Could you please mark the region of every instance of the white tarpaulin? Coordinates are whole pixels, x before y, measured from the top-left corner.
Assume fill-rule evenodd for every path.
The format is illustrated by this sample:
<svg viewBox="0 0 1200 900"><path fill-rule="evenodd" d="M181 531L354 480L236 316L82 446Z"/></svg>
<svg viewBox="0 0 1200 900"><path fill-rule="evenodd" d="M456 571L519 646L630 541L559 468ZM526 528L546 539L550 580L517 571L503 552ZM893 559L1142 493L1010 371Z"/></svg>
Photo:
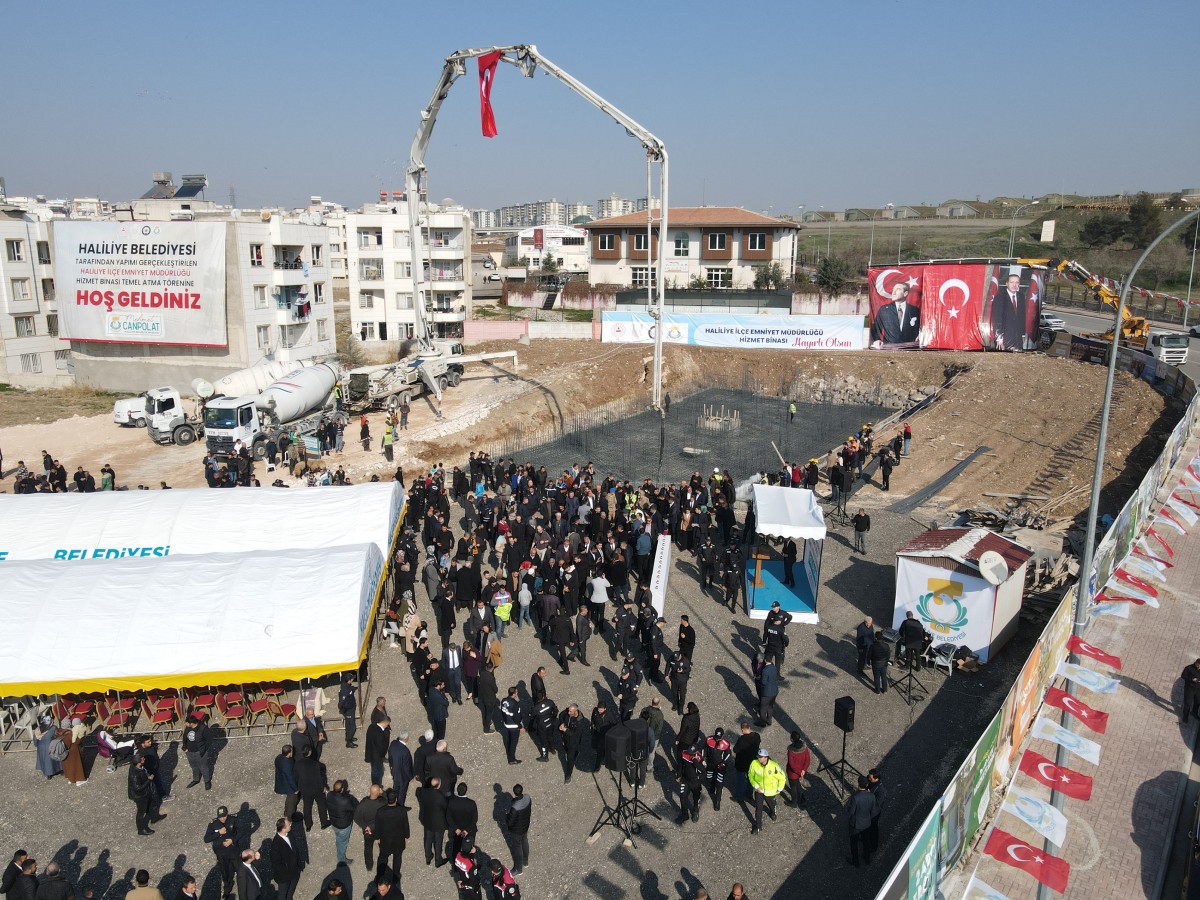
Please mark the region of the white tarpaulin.
<svg viewBox="0 0 1200 900"><path fill-rule="evenodd" d="M49 560L13 563L3 566L4 587L0 602L5 621L21 625L0 630L0 696L179 687L300 679L359 667L383 571L383 558L374 545L364 545L152 559L90 560L66 567Z"/></svg>
<svg viewBox="0 0 1200 900"><path fill-rule="evenodd" d="M996 592L996 587L979 577L949 570L925 563L922 559L902 556L897 559L896 594L892 627L897 629L910 610L932 635L934 644L950 643L966 647L979 654L982 662L987 662L990 650Z"/></svg>
<svg viewBox="0 0 1200 900"><path fill-rule="evenodd" d="M75 493L49 497L0 494L0 560L61 560L144 558L242 551L269 551L298 547L319 548L356 543L372 543L386 559L402 513L406 495L397 482L302 489L188 489Z"/></svg>
<svg viewBox="0 0 1200 900"><path fill-rule="evenodd" d="M771 537L813 540L823 540L826 536L826 528L822 510L811 490L756 484L753 488L757 532Z"/></svg>
<svg viewBox="0 0 1200 900"><path fill-rule="evenodd" d="M862 316L797 316L737 315L717 313L692 314L664 313L663 342L709 347L814 350L864 350L864 330ZM602 318L602 341L617 343L654 343L656 324L650 314L620 311L604 311Z"/></svg>
<svg viewBox="0 0 1200 900"><path fill-rule="evenodd" d="M54 223L55 250L54 263L61 337L79 341L226 347L225 224L188 222L91 222L69 221Z"/></svg>

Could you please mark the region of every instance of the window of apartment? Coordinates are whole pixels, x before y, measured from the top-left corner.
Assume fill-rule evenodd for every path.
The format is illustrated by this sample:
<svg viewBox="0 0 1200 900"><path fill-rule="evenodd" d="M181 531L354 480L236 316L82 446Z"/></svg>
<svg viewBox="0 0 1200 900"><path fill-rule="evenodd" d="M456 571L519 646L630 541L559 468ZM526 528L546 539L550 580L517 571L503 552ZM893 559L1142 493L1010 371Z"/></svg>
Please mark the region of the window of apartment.
<svg viewBox="0 0 1200 900"><path fill-rule="evenodd" d="M40 280L43 298L48 302L54 301L56 296L54 279L50 278L44 278Z"/></svg>
<svg viewBox="0 0 1200 900"><path fill-rule="evenodd" d="M17 338L33 337L35 334L35 324L33 316L17 316L13 318Z"/></svg>
<svg viewBox="0 0 1200 900"><path fill-rule="evenodd" d="M647 251L649 245L648 236L647 234L640 232L634 233L634 250L637 251L643 252Z"/></svg>
<svg viewBox="0 0 1200 900"><path fill-rule="evenodd" d="M41 354L37 353L27 353L20 356L21 373L26 374L42 374Z"/></svg>
<svg viewBox="0 0 1200 900"><path fill-rule="evenodd" d="M705 270L705 276L709 287L716 288L727 288L732 286L733 276L733 272L732 268L709 268Z"/></svg>
<svg viewBox="0 0 1200 900"><path fill-rule="evenodd" d="M324 284L321 282L314 282L312 286L314 303L321 304L325 301L324 294Z"/></svg>
<svg viewBox="0 0 1200 900"><path fill-rule="evenodd" d="M253 285L253 300L255 309L264 309L268 306L266 285Z"/></svg>
<svg viewBox="0 0 1200 900"><path fill-rule="evenodd" d="M360 293L359 302L359 308L364 309L372 309L374 306L374 293L365 291Z"/></svg>
<svg viewBox="0 0 1200 900"><path fill-rule="evenodd" d="M688 257L690 254L690 238L688 232L680 232L675 235L673 256L678 257Z"/></svg>
<svg viewBox="0 0 1200 900"><path fill-rule="evenodd" d="M62 350L56 350L54 353L55 362L58 369L66 369L70 362L70 349L64 349Z"/></svg>
<svg viewBox="0 0 1200 900"><path fill-rule="evenodd" d="M598 237L597 249L601 251L614 251L616 248L616 236L612 234L601 234Z"/></svg>
<svg viewBox="0 0 1200 900"><path fill-rule="evenodd" d="M407 279L412 277L412 263L397 261L395 264L395 278L400 279Z"/></svg>
<svg viewBox="0 0 1200 900"><path fill-rule="evenodd" d="M268 325L261 325L256 327L256 341L258 349L265 352L271 351L271 327Z"/></svg>
<svg viewBox="0 0 1200 900"><path fill-rule="evenodd" d="M363 249L382 246L382 229L358 229L358 246Z"/></svg>
<svg viewBox="0 0 1200 900"><path fill-rule="evenodd" d="M359 279L365 281L369 281L382 280L383 262L382 258L364 258L360 260L360 266Z"/></svg>
<svg viewBox="0 0 1200 900"><path fill-rule="evenodd" d="M314 267L323 266L323 254L322 256L323 246L320 244L312 244L310 248L311 254L311 265Z"/></svg>
<svg viewBox="0 0 1200 900"><path fill-rule="evenodd" d="M751 251L765 251L767 248L767 236L765 232L752 232L747 235L747 249Z"/></svg>
<svg viewBox="0 0 1200 900"><path fill-rule="evenodd" d="M329 337L328 328L328 319L317 319L317 337L318 341L327 341Z"/></svg>
<svg viewBox="0 0 1200 900"><path fill-rule="evenodd" d="M405 231L395 231L393 237L393 247L396 249L409 249L411 245L409 232Z"/></svg>
<svg viewBox="0 0 1200 900"><path fill-rule="evenodd" d="M330 243L330 250L331 254L335 254L340 253L342 248L341 243Z"/></svg>
<svg viewBox="0 0 1200 900"><path fill-rule="evenodd" d="M708 235L708 249L711 251L722 251L726 250L726 233L722 232L715 232Z"/></svg>
<svg viewBox="0 0 1200 900"><path fill-rule="evenodd" d="M412 293L396 293L394 300L396 310L409 310L414 308L414 301Z"/></svg>
<svg viewBox="0 0 1200 900"><path fill-rule="evenodd" d="M631 267L632 286L636 288L645 288L655 283L656 279L656 267Z"/></svg>
<svg viewBox="0 0 1200 900"><path fill-rule="evenodd" d="M46 315L46 322L47 334L52 337L58 335L58 315L52 313Z"/></svg>
<svg viewBox="0 0 1200 900"><path fill-rule="evenodd" d="M296 325L287 325L279 326L280 330L280 348L289 349L308 343L307 338L307 324L300 324Z"/></svg>
<svg viewBox="0 0 1200 900"><path fill-rule="evenodd" d="M360 339L364 341L373 340L375 339L375 322L363 322L360 326Z"/></svg>
<svg viewBox="0 0 1200 900"><path fill-rule="evenodd" d="M249 259L251 267L263 267L263 244L251 243L249 249Z"/></svg>
<svg viewBox="0 0 1200 900"><path fill-rule="evenodd" d="M51 265L51 258L48 241L37 241L37 247L38 263L42 265Z"/></svg>
<svg viewBox="0 0 1200 900"><path fill-rule="evenodd" d="M10 262L24 262L24 254L23 241L16 239L11 239L5 241L7 260Z"/></svg>
<svg viewBox="0 0 1200 900"><path fill-rule="evenodd" d="M455 232L450 231L434 230L432 239L434 247L446 248L454 246Z"/></svg>
<svg viewBox="0 0 1200 900"><path fill-rule="evenodd" d="M14 301L27 301L31 299L29 278L15 278L10 280L11 288L11 296Z"/></svg>

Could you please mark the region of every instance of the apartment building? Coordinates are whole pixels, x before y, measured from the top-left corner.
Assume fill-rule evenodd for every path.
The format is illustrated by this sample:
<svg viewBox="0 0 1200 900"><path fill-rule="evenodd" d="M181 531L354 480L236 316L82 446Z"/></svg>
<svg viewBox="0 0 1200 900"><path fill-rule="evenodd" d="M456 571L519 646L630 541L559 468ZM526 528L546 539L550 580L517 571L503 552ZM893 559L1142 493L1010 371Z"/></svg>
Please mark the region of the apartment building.
<svg viewBox="0 0 1200 900"><path fill-rule="evenodd" d="M750 288L758 271L777 263L786 275L794 269L797 224L735 207L673 207L668 214L669 243L664 258L664 276L668 284L682 288L701 277L710 288ZM600 219L582 226L589 236L590 281L639 288L655 283L659 236L656 224L648 237L645 212L634 212L622 216ZM661 221L661 213L654 212L653 223Z"/></svg>
<svg viewBox="0 0 1200 900"><path fill-rule="evenodd" d="M562 226L541 226L533 228L527 228L507 237L505 243L504 257L514 260L526 259L528 268L534 270L541 268L546 254L552 255L559 269L564 272L587 272L589 264L587 233L577 228Z"/></svg>
<svg viewBox="0 0 1200 900"><path fill-rule="evenodd" d="M388 356L414 334L416 319L408 211L403 201L367 205L345 215L346 263L352 329L368 350ZM426 317L434 337L459 338L472 301L470 274L472 219L467 208L430 206L423 234L428 234L429 247L421 250L420 257L428 262Z"/></svg>
<svg viewBox="0 0 1200 900"><path fill-rule="evenodd" d="M73 382L68 345L58 339L58 319L52 255L52 237L49 221L14 206L0 207L0 381L24 388L39 388L69 385Z"/></svg>

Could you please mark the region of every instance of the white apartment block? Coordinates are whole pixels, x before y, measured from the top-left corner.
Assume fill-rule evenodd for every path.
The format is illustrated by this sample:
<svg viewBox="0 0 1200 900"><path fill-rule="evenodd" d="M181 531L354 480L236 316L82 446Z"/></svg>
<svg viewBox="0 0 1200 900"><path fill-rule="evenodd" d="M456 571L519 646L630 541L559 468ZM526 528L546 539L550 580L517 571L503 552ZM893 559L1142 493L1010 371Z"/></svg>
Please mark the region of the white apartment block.
<svg viewBox="0 0 1200 900"><path fill-rule="evenodd" d="M598 202L596 218L612 218L636 212L645 212L647 208L656 210L661 208L661 201L657 198L648 198L644 197L633 200L619 197L615 192Z"/></svg>
<svg viewBox="0 0 1200 900"><path fill-rule="evenodd" d="M496 211L496 228L528 227L542 225L567 225L567 206L556 199L552 199L502 207Z"/></svg>
<svg viewBox="0 0 1200 900"><path fill-rule="evenodd" d="M52 234L49 222L15 208L0 209L0 381L24 388L38 388L70 385L73 380L70 367L70 353L68 345L58 339L58 319L52 260Z"/></svg>
<svg viewBox="0 0 1200 900"><path fill-rule="evenodd" d="M415 328L414 285L407 204L402 201L368 205L345 216L347 273L352 329L369 351L392 353L402 341L412 338ZM450 338L462 336L463 322L468 317L472 296L470 264L472 221L469 211L461 207L442 208L435 205L428 207L427 224L421 233L428 236L430 246L418 255L428 263L426 317L432 336Z"/></svg>
<svg viewBox="0 0 1200 900"><path fill-rule="evenodd" d="M582 216L589 218L595 218L593 205L585 203L570 203L566 205L566 214L567 224L571 224L578 218Z"/></svg>
<svg viewBox="0 0 1200 900"><path fill-rule="evenodd" d="M471 217L474 229L478 231L483 230L495 230L498 226L498 212L494 210L477 209L471 211Z"/></svg>
<svg viewBox="0 0 1200 900"><path fill-rule="evenodd" d="M702 278L710 288L752 288L758 271L777 263L787 278L794 268L798 224L733 207L687 207L670 209L667 222L669 241L664 258L664 278L668 286L685 288L696 278ZM645 212L634 212L623 216L597 220L582 227L589 234L590 282L597 284L611 284L642 289L656 281L660 214L653 214L654 227L648 237Z"/></svg>

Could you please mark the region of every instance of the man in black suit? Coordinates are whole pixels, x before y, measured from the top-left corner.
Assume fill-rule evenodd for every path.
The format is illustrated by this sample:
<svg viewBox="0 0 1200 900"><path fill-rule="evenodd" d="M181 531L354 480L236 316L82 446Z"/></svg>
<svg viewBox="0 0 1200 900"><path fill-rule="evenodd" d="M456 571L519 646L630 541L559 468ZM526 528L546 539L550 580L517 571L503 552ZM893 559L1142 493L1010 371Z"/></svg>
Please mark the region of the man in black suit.
<svg viewBox="0 0 1200 900"><path fill-rule="evenodd" d="M389 748L391 742L390 719L385 717L378 722L374 722L366 729L364 759L370 766L370 776L372 784L382 784L383 779L385 762L388 758Z"/></svg>
<svg viewBox="0 0 1200 900"><path fill-rule="evenodd" d="M447 798L441 787L440 779L434 777L428 784L417 789L415 795L418 805L418 818L423 827L423 842L426 865L434 865L440 867L448 862L445 851L445 837L448 826L447 819Z"/></svg>
<svg viewBox="0 0 1200 900"><path fill-rule="evenodd" d="M277 900L292 900L300 875L299 861L289 833L291 829L291 819L281 817L277 822L277 831L271 842L270 855L272 875L277 885Z"/></svg>
<svg viewBox="0 0 1200 900"><path fill-rule="evenodd" d="M263 893L263 883L262 876L257 870L255 862L259 857L259 852L248 849L241 852L241 863L238 867L236 876L238 896L239 900L259 900Z"/></svg>
<svg viewBox="0 0 1200 900"><path fill-rule="evenodd" d="M312 815L313 803L317 805L321 827L326 829L330 824L325 796L326 786L325 767L314 758L312 748L305 746L301 758L295 761L295 774L301 800L304 808L303 812L306 830L311 831L313 822Z"/></svg>
<svg viewBox="0 0 1200 900"><path fill-rule="evenodd" d="M478 827L478 808L475 801L467 796L468 788L466 782L457 784L456 795L449 798L447 806L448 824L451 831L451 858L456 857L463 847L465 839L474 842Z"/></svg>
<svg viewBox="0 0 1200 900"><path fill-rule="evenodd" d="M387 863L391 861L391 870L397 877L401 869L403 852L410 840L409 823L405 807L398 805L398 796L393 789L386 792L386 805L377 812L374 831L379 843L379 853L376 876L382 875L388 867Z"/></svg>
<svg viewBox="0 0 1200 900"><path fill-rule="evenodd" d="M393 783L392 787L397 791L401 805L406 805L409 785L414 775L414 759L407 743L409 736L408 730L401 730L391 743L388 752L388 760Z"/></svg>
<svg viewBox="0 0 1200 900"><path fill-rule="evenodd" d="M1027 306L1028 301L1027 289L1022 287L1020 274L1010 270L1005 287L998 291L992 300L990 316L995 350L1023 350L1026 332Z"/></svg>
<svg viewBox="0 0 1200 900"><path fill-rule="evenodd" d="M892 344L914 342L918 340L920 329L920 308L908 302L909 286L906 282L894 286L892 290L891 302L883 305L877 310L871 330L871 341Z"/></svg>
<svg viewBox="0 0 1200 900"><path fill-rule="evenodd" d="M911 610L906 612L906 617L899 626L899 640L897 644L897 660L899 660L901 651L909 668L921 669L921 660L920 655L924 647L925 630L921 623L915 617Z"/></svg>
<svg viewBox="0 0 1200 900"><path fill-rule="evenodd" d="M22 865L28 856L27 852L23 849L18 849L14 854L11 862L5 869L0 880L0 892L7 896L9 895L22 872Z"/></svg>

